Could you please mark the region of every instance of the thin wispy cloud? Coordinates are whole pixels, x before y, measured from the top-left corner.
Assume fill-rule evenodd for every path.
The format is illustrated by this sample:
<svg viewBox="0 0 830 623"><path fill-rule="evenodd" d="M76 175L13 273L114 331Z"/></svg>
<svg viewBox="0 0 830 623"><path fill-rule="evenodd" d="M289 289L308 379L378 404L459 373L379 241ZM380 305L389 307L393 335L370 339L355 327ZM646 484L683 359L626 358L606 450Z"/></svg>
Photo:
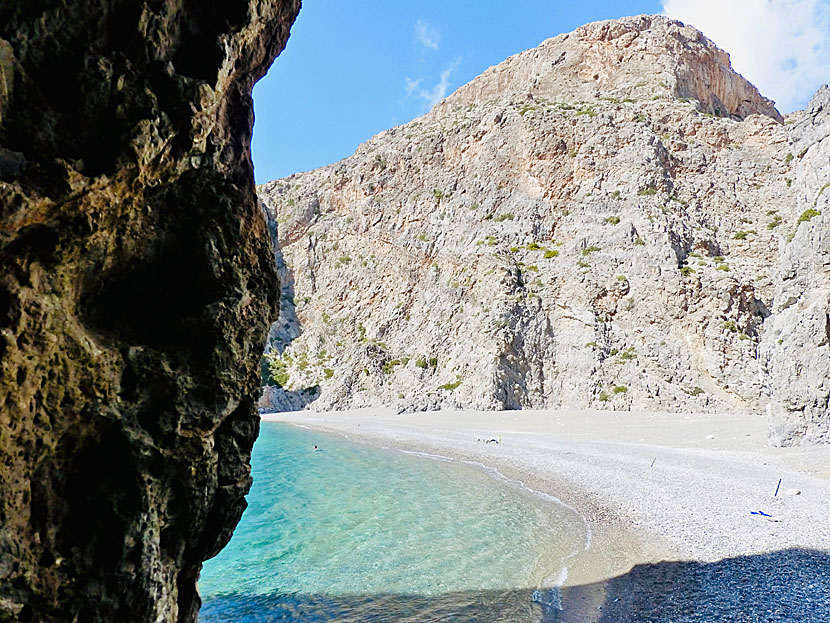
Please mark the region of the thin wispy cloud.
<svg viewBox="0 0 830 623"><path fill-rule="evenodd" d="M762 94L776 101L778 109L786 113L803 107L820 85L830 81L830 0L721 0L661 0L665 14L696 27L723 49L730 53L733 68L758 87Z"/></svg>
<svg viewBox="0 0 830 623"><path fill-rule="evenodd" d="M415 24L414 28L416 40L426 48L437 50L439 48L440 40L440 34L436 28L423 19L418 19Z"/></svg>
<svg viewBox="0 0 830 623"><path fill-rule="evenodd" d="M418 88L422 82L422 78L414 79L407 77L405 79L405 88L407 96L411 96Z"/></svg>
<svg viewBox="0 0 830 623"><path fill-rule="evenodd" d="M446 97L450 84L450 79L453 74L458 68L460 64L460 59L455 59L452 63L441 72L439 81L434 85L432 89L419 91L419 96L425 100L430 108L433 107Z"/></svg>

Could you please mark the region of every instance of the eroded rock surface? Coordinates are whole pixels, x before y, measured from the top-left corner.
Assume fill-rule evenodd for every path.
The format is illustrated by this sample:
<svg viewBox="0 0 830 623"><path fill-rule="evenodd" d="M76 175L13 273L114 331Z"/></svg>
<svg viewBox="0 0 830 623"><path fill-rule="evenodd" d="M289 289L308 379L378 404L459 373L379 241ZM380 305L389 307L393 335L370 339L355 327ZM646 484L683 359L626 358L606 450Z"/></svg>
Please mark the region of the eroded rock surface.
<svg viewBox="0 0 830 623"><path fill-rule="evenodd" d="M259 375L257 359L276 309L277 282L267 232L255 197L249 147L252 121L251 88L285 44L300 0L199 3L170 0L162 2L34 2L19 0L0 4L0 475L0 621L194 621L199 603L195 583L202 561L224 546L241 514L250 483L249 454L259 426L254 404Z"/></svg>
<svg viewBox="0 0 830 623"><path fill-rule="evenodd" d="M797 230L784 248L776 275L775 302L761 346L761 357L771 399L768 408L771 421L770 438L776 444L791 445L803 442L830 443L830 88L824 86L814 97L800 120L793 125L790 136L790 149L795 158L794 186L796 190L798 221Z"/></svg>
<svg viewBox="0 0 830 623"><path fill-rule="evenodd" d="M820 238L820 220L800 223L802 177L811 177L810 205L828 174L819 170L819 150L789 142L806 122L798 113L784 121L771 102L729 67L728 56L692 27L661 17L642 16L590 24L504 61L457 91L423 117L378 135L342 162L260 186L259 194L276 220L286 268L282 319L271 328L270 347L277 354L276 385L267 389L262 406L323 409L385 404L404 410L457 406L488 409L548 407L763 412L769 401L769 380L757 351L777 298L781 252L809 234Z"/></svg>

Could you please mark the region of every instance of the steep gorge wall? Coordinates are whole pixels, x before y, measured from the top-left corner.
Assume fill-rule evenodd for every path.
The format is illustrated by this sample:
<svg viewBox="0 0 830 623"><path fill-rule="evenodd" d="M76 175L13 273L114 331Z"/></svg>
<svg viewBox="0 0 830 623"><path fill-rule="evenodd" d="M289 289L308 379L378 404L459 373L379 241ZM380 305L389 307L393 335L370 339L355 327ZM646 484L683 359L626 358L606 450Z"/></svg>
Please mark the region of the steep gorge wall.
<svg viewBox="0 0 830 623"><path fill-rule="evenodd" d="M820 299L827 269L817 270L823 219L801 217L830 180L820 166L822 143L805 129L820 124L818 113L783 116L750 83L730 69L728 56L692 27L663 17L639 16L587 25L506 60L459 89L422 118L379 134L339 163L262 185L258 192L276 223L284 266L283 310L269 337L279 387L266 388L263 407L319 409L387 405L406 410L461 406L481 409L554 407L764 413L771 399L804 409L785 365L793 354L816 365L808 384L815 388L813 419L827 421L827 408L820 406L827 367L814 356L813 339L791 339L788 353L765 347L772 311L783 307L781 265L802 258L796 295ZM786 322L821 341L822 304L814 306L816 326Z"/></svg>
<svg viewBox="0 0 830 623"><path fill-rule="evenodd" d="M225 545L244 508L250 481L249 453L259 427L254 405L260 372L256 364L269 322L275 317L277 283L268 236L254 192L250 147L252 116L251 88L284 46L300 0L197 3L184 0L133 2L124 0L63 2L19 0L0 3L0 474L0 621L194 621L199 604L195 583L202 563Z"/></svg>
<svg viewBox="0 0 830 623"><path fill-rule="evenodd" d="M767 409L771 420L770 438L775 444L789 445L803 442L830 443L830 87L825 85L813 98L803 116L791 129L789 143L796 162L794 183L797 193L797 211L801 224L783 251L775 282L775 302L761 346L760 354L770 399Z"/></svg>

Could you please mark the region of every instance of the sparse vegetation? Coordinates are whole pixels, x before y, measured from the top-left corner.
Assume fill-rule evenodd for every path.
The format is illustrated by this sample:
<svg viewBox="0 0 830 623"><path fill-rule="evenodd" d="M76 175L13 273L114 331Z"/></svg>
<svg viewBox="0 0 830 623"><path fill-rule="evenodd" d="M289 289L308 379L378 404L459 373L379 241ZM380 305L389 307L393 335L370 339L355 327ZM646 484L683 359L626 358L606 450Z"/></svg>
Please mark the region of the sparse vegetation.
<svg viewBox="0 0 830 623"><path fill-rule="evenodd" d="M276 386L282 388L287 388L290 378L288 370L288 363L282 360L278 353L273 352L265 355L268 370L271 379Z"/></svg>
<svg viewBox="0 0 830 623"><path fill-rule="evenodd" d="M639 236L637 236L634 241L634 245L637 246L644 246L645 244L644 240Z"/></svg>
<svg viewBox="0 0 830 623"><path fill-rule="evenodd" d="M695 273L696 271L690 267L688 266L683 266L679 269L682 276L687 277Z"/></svg>
<svg viewBox="0 0 830 623"><path fill-rule="evenodd" d="M615 225L619 224L621 219L617 216L609 216L604 219L604 222L608 224Z"/></svg>
<svg viewBox="0 0 830 623"><path fill-rule="evenodd" d="M593 253L601 250L599 246L592 245L582 249L582 254L583 256L587 256Z"/></svg>
<svg viewBox="0 0 830 623"><path fill-rule="evenodd" d="M493 220L497 222L502 222L508 220L514 220L514 214L512 213L503 213L505 214L501 214L494 217Z"/></svg>
<svg viewBox="0 0 830 623"><path fill-rule="evenodd" d="M637 194L639 196L652 196L657 194L658 190L655 188L651 187L647 187L638 191Z"/></svg>
<svg viewBox="0 0 830 623"><path fill-rule="evenodd" d="M600 402L606 402L610 399L607 393L603 391L603 392L600 393L598 398Z"/></svg>
<svg viewBox="0 0 830 623"><path fill-rule="evenodd" d="M619 385L613 387L613 393L617 394L626 393L629 389L625 386Z"/></svg>
<svg viewBox="0 0 830 623"><path fill-rule="evenodd" d="M774 214L772 220L767 223L767 229L771 230L780 225L783 220L779 214Z"/></svg>
<svg viewBox="0 0 830 623"><path fill-rule="evenodd" d="M456 381L451 383L447 383L439 386L439 389L446 390L450 391L455 389L461 385L462 381L460 377L457 377Z"/></svg>
<svg viewBox="0 0 830 623"><path fill-rule="evenodd" d="M741 231L736 232L733 237L736 240L744 240L748 237L748 232L746 231L741 230Z"/></svg>
<svg viewBox="0 0 830 623"><path fill-rule="evenodd" d="M636 359L637 355L634 347L630 346L625 349L620 353L619 358L624 361Z"/></svg>
<svg viewBox="0 0 830 623"><path fill-rule="evenodd" d="M547 259L553 258L558 256L559 254L558 250L551 250L549 249L544 251L544 258Z"/></svg>
<svg viewBox="0 0 830 623"><path fill-rule="evenodd" d="M697 386L696 386L689 390L688 390L684 388L683 391L688 395L694 397L704 393L704 390Z"/></svg>
<svg viewBox="0 0 830 623"><path fill-rule="evenodd" d="M735 333L738 331L736 324L732 321L728 320L724 322L723 327L728 331Z"/></svg>
<svg viewBox="0 0 830 623"><path fill-rule="evenodd" d="M537 251L542 249L542 248L539 244L535 242L530 242L532 243L527 244L526 249L532 251Z"/></svg>
<svg viewBox="0 0 830 623"><path fill-rule="evenodd" d="M382 367L383 374L391 374L396 366L401 365L401 361L398 359L394 359L384 363Z"/></svg>
<svg viewBox="0 0 830 623"><path fill-rule="evenodd" d="M797 222L798 224L809 221L817 216L821 215L821 212L818 210L813 208L809 208L802 213L799 217Z"/></svg>

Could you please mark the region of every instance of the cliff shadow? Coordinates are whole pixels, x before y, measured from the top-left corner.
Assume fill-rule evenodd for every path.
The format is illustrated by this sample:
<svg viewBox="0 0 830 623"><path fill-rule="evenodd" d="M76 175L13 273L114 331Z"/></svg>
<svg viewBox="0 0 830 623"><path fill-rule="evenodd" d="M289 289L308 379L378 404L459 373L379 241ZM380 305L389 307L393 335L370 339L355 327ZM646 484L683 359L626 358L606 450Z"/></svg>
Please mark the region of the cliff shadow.
<svg viewBox="0 0 830 623"><path fill-rule="evenodd" d="M278 320L270 326L261 365L262 391L260 401L260 411L288 411L301 410L320 396L320 389L318 385L296 389L284 387L285 381L279 370L275 371L266 358L266 354L273 353L281 357L290 343L301 335L303 330L296 312L294 273L286 263L278 241L278 226L275 210L260 199L260 205L265 217L274 253L274 258L280 285L280 306Z"/></svg>
<svg viewBox="0 0 830 623"><path fill-rule="evenodd" d="M825 623L830 620L830 553L803 549L787 549L766 554L729 558L714 562L663 562L635 566L627 573L602 582L560 589L562 610L556 597L525 588L483 591L451 592L430 596L399 594L339 595L293 593L266 595L231 593L205 600L199 619L203 623L215 623L232 620L238 623L293 621L298 623L332 621L426 623L434 621L472 622L617 623Z"/></svg>
<svg viewBox="0 0 830 623"><path fill-rule="evenodd" d="M802 549L787 549L763 554L728 558L711 563L697 562L664 562L634 566L628 573L597 584L565 588L561 593L565 609L561 622L592 621L603 623L815 623L830 621L830 552ZM585 607L598 592L605 595L600 606L591 605L592 612L585 612Z"/></svg>

